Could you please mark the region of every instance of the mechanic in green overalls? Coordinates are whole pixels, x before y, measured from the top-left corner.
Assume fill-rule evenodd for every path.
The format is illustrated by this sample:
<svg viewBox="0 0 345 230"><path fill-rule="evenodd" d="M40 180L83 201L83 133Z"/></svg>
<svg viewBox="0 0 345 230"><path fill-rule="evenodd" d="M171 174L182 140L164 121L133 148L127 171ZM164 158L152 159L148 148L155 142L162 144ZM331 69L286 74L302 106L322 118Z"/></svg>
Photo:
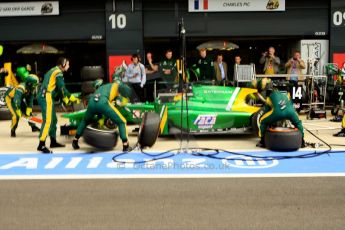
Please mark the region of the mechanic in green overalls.
<svg viewBox="0 0 345 230"><path fill-rule="evenodd" d="M12 115L11 132L11 137L16 137L16 130L18 126L19 120L22 115L22 108L24 107L26 117L32 116L32 109L35 91L37 86L39 82L39 78L35 75L31 74L26 76L25 80L16 87L14 88L10 88L5 94L5 98L7 106ZM34 124L29 122L30 127L31 125L32 132L36 132L41 130Z"/></svg>
<svg viewBox="0 0 345 230"><path fill-rule="evenodd" d="M261 84L262 89L266 88L266 96L267 94L266 102L264 108L264 113L260 119L259 136L261 138L257 146L260 147L265 147L264 136L267 129L270 125L272 125L281 120L290 120L293 125L301 132L302 136L302 146L300 147L305 147L304 134L302 122L300 121L296 111L295 110L291 101L286 94L272 88L272 84L267 85Z"/></svg>
<svg viewBox="0 0 345 230"><path fill-rule="evenodd" d="M79 99L70 94L67 88L66 90L63 76L63 72L66 72L69 68L69 59L62 57L60 57L57 62L57 66L54 67L47 72L44 77L41 87L37 96L39 105L41 106L42 111L42 115L43 121L39 137L39 144L36 150L46 153L53 153L45 145L46 138L49 134L51 141L50 148L59 147L64 147L65 145L61 144L56 141L57 122L57 118L54 106L55 99L61 98L65 104L70 104L68 103L72 102L80 103Z"/></svg>
<svg viewBox="0 0 345 230"><path fill-rule="evenodd" d="M91 95L85 115L82 120L77 129L77 131L74 141L73 139L72 147L75 149L79 149L78 141L87 125L91 123L95 115L103 115L112 120L118 127L121 139L123 143L123 151L125 152L130 151L129 143L128 142L127 129L126 125L127 121L119 111L113 104L114 101L118 99L122 99L123 106L128 102L132 92L131 88L127 85L121 82L117 82L106 84L101 86Z"/></svg>

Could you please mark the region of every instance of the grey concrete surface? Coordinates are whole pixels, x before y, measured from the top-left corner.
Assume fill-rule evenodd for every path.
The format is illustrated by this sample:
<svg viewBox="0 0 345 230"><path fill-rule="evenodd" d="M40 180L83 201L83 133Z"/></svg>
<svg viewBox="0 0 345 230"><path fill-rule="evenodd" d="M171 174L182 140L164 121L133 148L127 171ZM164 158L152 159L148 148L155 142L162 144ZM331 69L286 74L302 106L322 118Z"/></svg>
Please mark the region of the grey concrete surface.
<svg viewBox="0 0 345 230"><path fill-rule="evenodd" d="M36 230L59 229L63 230L122 229L234 229L242 230L253 229L270 229L291 230L310 229L317 230L344 229L345 221L344 215L345 201L345 177L323 178L248 178L208 179L147 179L111 180L107 179L99 180L38 180L0 181L0 208L1 214L0 223L1 229L7 230L28 229Z"/></svg>
<svg viewBox="0 0 345 230"><path fill-rule="evenodd" d="M17 138L10 138L10 121L0 121L0 143L6 143L6 145L0 145L0 153L24 153L28 152L32 153L37 152L36 150L38 143L38 133L32 133L30 128L25 120L21 120L17 130ZM229 150L263 150L255 146L259 139L253 135L246 135L224 135L202 136L190 136L189 147L195 147L199 148L203 147L210 148L221 148ZM321 138L325 140L329 143L340 143L344 139L337 137L333 137L332 134L340 130L340 123L336 122L332 122L325 120L307 120L303 114L301 117L304 127L310 129ZM81 137L80 145L81 149L77 151L74 151L71 145L73 137L58 136L57 138L61 143L65 143L66 147L52 150L56 153L85 152L93 151L94 150L85 144ZM176 137L172 136L173 137L159 137L156 143L151 150L154 151L162 151L173 148L177 148L180 146L180 142ZM130 144L133 145L137 142L137 134L130 132L138 125L128 125L129 140ZM305 131L305 138L307 142L315 142L317 141L312 135ZM61 117L59 112L58 117L59 125L63 125L68 123L68 120ZM121 142L120 140L114 150L114 151L118 151L122 150ZM48 137L46 144L49 146L50 141ZM182 146L187 146L186 141L184 141Z"/></svg>

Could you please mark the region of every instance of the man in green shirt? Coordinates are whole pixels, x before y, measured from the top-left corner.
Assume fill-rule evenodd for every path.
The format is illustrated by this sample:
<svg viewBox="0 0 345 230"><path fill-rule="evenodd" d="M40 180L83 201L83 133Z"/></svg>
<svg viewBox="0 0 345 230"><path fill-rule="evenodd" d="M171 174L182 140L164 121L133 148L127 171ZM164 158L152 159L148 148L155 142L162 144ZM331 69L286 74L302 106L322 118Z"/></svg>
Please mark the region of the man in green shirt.
<svg viewBox="0 0 345 230"><path fill-rule="evenodd" d="M165 54L165 58L159 63L159 68L162 72L162 80L169 83L174 83L176 79L177 75L177 69L176 60L172 58L172 50L168 49Z"/></svg>
<svg viewBox="0 0 345 230"><path fill-rule="evenodd" d="M196 64L195 63L192 67L194 70L199 69L199 72L198 81L205 82L210 82L213 80L215 80L214 63L212 59L208 57L207 58L207 53L206 49L202 48L199 52L200 56Z"/></svg>

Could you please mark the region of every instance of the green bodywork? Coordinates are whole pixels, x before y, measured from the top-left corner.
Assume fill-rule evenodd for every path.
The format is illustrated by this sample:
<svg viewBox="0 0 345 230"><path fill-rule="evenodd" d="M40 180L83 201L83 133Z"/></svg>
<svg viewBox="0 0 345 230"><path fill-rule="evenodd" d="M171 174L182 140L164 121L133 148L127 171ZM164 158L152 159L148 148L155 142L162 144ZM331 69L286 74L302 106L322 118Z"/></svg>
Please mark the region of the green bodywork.
<svg viewBox="0 0 345 230"><path fill-rule="evenodd" d="M186 103L186 96L184 93L184 101L181 94L162 94L157 98L155 102L147 103L129 104L126 106L127 110L123 108L118 108L126 119L128 123L140 123L142 114L147 111L153 111L161 115L161 135L166 135L171 134L170 129L173 127L187 131L188 129L192 133L220 133L229 131L233 129L251 128L251 116L258 111L260 107L251 106L245 103L245 101L251 93L256 92L256 90L252 89L233 87L215 86L193 85L191 90L188 94L188 103ZM83 116L81 111L75 113L62 115L64 117L69 118L72 124L77 124ZM163 113L167 108L167 114Z"/></svg>

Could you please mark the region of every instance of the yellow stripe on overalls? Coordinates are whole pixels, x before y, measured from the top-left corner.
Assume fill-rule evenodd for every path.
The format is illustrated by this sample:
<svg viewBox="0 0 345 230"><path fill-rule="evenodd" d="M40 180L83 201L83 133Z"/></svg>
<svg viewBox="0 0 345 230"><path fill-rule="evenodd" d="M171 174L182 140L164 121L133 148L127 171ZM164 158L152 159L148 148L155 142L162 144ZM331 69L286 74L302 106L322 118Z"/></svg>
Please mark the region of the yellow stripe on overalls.
<svg viewBox="0 0 345 230"><path fill-rule="evenodd" d="M50 92L46 92L45 98L46 106L46 117L43 129L42 134L40 138L40 141L45 141L47 136L48 136L49 131L52 119L52 106L53 106L51 93Z"/></svg>
<svg viewBox="0 0 345 230"><path fill-rule="evenodd" d="M272 101L271 102L270 98L267 99L267 104L270 105L272 109L266 113L260 118L259 122L261 125L262 120L263 120L272 114L274 110L273 108ZM260 124L259 126L259 137L263 136L260 134L262 133L260 129Z"/></svg>
<svg viewBox="0 0 345 230"><path fill-rule="evenodd" d="M118 94L118 85L119 84L116 83L112 84L109 97L109 101L113 101Z"/></svg>
<svg viewBox="0 0 345 230"><path fill-rule="evenodd" d="M50 128L52 120L52 114L53 106L52 95L51 93L55 90L56 86L56 75L60 73L62 71L59 69L57 69L53 71L51 75L48 83L47 90L45 97L46 107L46 117L43 129L42 134L40 138L40 141L45 141L49 133Z"/></svg>
<svg viewBox="0 0 345 230"><path fill-rule="evenodd" d="M126 120L123 116L112 103L108 101L108 103L111 108L119 117L126 126L127 121ZM127 131L127 127L125 130L125 135L128 139Z"/></svg>
<svg viewBox="0 0 345 230"><path fill-rule="evenodd" d="M5 99L7 106L9 110L12 115L12 119L11 130L14 127L17 122L16 114L12 106L11 99L9 96L6 96Z"/></svg>

